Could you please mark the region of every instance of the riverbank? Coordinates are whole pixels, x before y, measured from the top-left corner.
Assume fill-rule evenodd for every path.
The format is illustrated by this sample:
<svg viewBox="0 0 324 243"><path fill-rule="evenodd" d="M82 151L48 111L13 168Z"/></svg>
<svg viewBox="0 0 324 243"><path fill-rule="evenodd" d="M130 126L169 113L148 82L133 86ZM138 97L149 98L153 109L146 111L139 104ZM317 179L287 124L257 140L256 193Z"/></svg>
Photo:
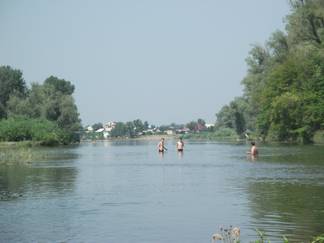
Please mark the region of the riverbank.
<svg viewBox="0 0 324 243"><path fill-rule="evenodd" d="M295 141L279 141L271 140L267 139L265 142L262 138L255 135L249 135L249 137L243 138L239 136L236 134L231 133L205 132L200 132L198 133L192 133L184 134L182 137L185 139L202 140L217 141L234 142L232 143L239 142L254 141L262 143L273 144L302 144L301 142ZM318 131L314 134L313 141L309 144L320 145L324 145L324 131Z"/></svg>
<svg viewBox="0 0 324 243"><path fill-rule="evenodd" d="M40 159L40 157L38 153L31 148L29 147L16 147L13 145L11 145L5 148L3 147L0 148L0 165L23 164L28 164L32 162L33 161Z"/></svg>
<svg viewBox="0 0 324 243"><path fill-rule="evenodd" d="M134 137L115 137L113 138L111 137L107 139L95 139L97 140L83 139L82 138L81 143L85 142L89 142L106 141L117 141L122 140L120 141L127 140L155 140L157 141L161 139L161 138L170 139L174 139L180 136L176 135L166 135L162 134L164 135L146 135Z"/></svg>
<svg viewBox="0 0 324 243"><path fill-rule="evenodd" d="M0 149L3 148L21 148L32 147L41 146L41 144L40 142L28 141L21 141L17 142L0 142Z"/></svg>
<svg viewBox="0 0 324 243"><path fill-rule="evenodd" d="M245 141L245 139L241 139L237 136L218 136L212 133L208 133L202 132L200 133L195 133L185 134L181 137L183 137L183 139L187 139L204 140L221 141L231 141L235 142L240 141Z"/></svg>
<svg viewBox="0 0 324 243"><path fill-rule="evenodd" d="M0 142L0 165L10 165L23 164L27 165L33 161L37 161L46 159L48 157L46 153L42 153L41 151L45 146L40 143L41 142L29 141L21 141L19 142Z"/></svg>

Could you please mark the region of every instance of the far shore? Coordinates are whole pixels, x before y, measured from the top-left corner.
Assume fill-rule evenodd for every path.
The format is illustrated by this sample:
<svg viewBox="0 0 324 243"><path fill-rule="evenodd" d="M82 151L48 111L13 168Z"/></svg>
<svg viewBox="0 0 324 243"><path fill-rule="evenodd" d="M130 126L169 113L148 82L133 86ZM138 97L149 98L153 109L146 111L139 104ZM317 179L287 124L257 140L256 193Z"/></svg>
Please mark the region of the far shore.
<svg viewBox="0 0 324 243"><path fill-rule="evenodd" d="M229 142L232 143L240 143L249 142L250 140L229 136L231 137L214 137L210 138L201 136L197 136L193 135L193 136L186 137L187 134L175 134L171 135L163 134L155 134L153 135L145 135L134 137L120 137L104 139L97 139L93 140L87 139L82 140L81 138L80 144L85 143L90 143L110 141L122 141L131 140L148 141L152 140L153 141L157 141L163 138L170 140L178 139L179 137L183 137L184 140L201 141ZM37 141L0 141L0 149L13 148L39 147L44 147L41 142ZM259 143L270 144L298 144L300 143L285 141L286 142L272 141L263 141L255 140ZM319 141L315 141L310 145L323 145L324 142L317 140ZM66 146L64 145L55 145L50 147ZM70 145L75 145L79 144L79 143L75 143Z"/></svg>
<svg viewBox="0 0 324 243"><path fill-rule="evenodd" d="M91 140L89 139L85 140L81 140L81 143L85 142L108 141L128 140L160 140L161 138L170 139L174 139L181 136L177 135L166 135L162 134L164 135L146 135L134 137L118 137L114 138L102 139Z"/></svg>

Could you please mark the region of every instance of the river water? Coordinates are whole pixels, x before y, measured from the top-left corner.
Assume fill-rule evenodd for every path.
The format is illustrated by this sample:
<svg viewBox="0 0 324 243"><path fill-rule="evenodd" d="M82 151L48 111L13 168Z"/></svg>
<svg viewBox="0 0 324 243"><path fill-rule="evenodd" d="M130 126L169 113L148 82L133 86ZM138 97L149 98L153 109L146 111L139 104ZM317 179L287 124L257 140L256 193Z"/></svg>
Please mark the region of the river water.
<svg viewBox="0 0 324 243"><path fill-rule="evenodd" d="M167 141L168 151L163 155L156 153L156 141L125 140L81 144L73 147L49 148L36 149L45 157L26 164L0 166L0 242L139 242L143 243L166 242L190 242L194 243L209 242L213 233L218 232L220 227L237 226L241 227L241 242L249 242L257 237L255 229L265 231L272 242L282 242L282 235L287 236L293 242L308 242L312 236L324 233L324 146L277 146L263 145L259 147L260 157L253 161L245 155L248 144L231 144L208 142L187 141L184 153L179 155L175 150L175 141L171 140Z"/></svg>

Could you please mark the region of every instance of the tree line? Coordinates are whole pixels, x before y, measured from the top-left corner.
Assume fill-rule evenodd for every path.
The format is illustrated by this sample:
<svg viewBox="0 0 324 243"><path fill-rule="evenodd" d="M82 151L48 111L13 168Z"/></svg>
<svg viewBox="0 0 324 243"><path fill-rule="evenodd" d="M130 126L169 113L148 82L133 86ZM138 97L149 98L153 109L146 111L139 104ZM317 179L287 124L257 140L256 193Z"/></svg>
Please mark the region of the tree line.
<svg viewBox="0 0 324 243"><path fill-rule="evenodd" d="M90 126L85 126L83 130L82 138L86 140L91 139L91 140L100 139L110 138L125 137L132 138L144 135L161 135L166 134L171 131L174 135L175 134L196 133L208 131L213 131L213 127L207 128L206 123L203 119L200 118L195 121L191 121L186 124L178 124L173 122L167 125L161 125L157 126L149 123L148 121L144 121L144 122L140 119L136 119L132 121L122 122L112 122L115 124L110 128L100 122L95 123Z"/></svg>
<svg viewBox="0 0 324 243"><path fill-rule="evenodd" d="M35 83L31 84L31 87L27 87L21 71L8 66L0 66L0 141L22 141L27 140L36 141L46 145L63 144L68 144L79 140L78 132L81 128L81 124L77 107L72 95L75 88L73 84L69 81L52 76L48 78L41 84Z"/></svg>
<svg viewBox="0 0 324 243"><path fill-rule="evenodd" d="M246 60L248 71L242 82L244 89L243 95L234 99L217 113L216 127L232 128L240 135L247 133L253 133L264 140L281 141L296 141L304 143L312 142L314 134L324 128L324 2L320 0L290 0L291 12L286 18L286 31L277 31L273 33L264 45L254 45Z"/></svg>

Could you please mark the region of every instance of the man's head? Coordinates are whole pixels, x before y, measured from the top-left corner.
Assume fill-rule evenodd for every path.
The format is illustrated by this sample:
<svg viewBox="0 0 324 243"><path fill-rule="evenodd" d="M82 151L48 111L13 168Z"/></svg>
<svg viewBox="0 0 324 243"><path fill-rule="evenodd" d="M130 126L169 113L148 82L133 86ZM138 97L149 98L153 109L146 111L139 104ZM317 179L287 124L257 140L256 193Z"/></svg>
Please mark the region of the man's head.
<svg viewBox="0 0 324 243"><path fill-rule="evenodd" d="M252 141L251 144L253 146L255 146L255 142Z"/></svg>

